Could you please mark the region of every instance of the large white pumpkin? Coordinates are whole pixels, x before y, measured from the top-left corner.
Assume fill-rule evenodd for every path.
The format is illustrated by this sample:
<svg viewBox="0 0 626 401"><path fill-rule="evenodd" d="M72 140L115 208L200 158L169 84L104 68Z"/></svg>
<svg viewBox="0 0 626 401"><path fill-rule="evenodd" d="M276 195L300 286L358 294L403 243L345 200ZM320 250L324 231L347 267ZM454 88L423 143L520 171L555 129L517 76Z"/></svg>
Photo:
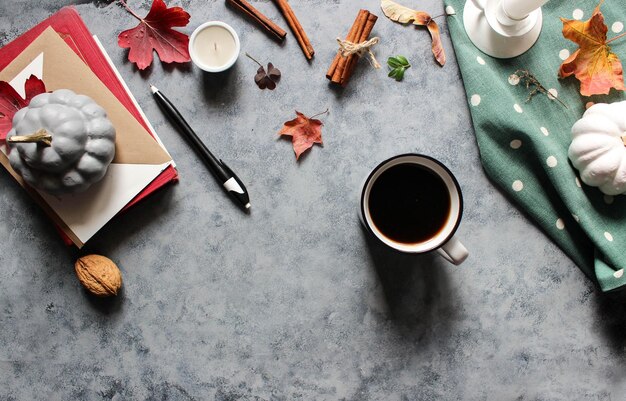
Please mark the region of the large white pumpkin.
<svg viewBox="0 0 626 401"><path fill-rule="evenodd" d="M581 119L576 122L572 128L572 134L573 140L569 148L569 157L575 168L579 170L582 181L588 185L598 187L604 193L608 195L618 195L626 192L626 148L624 140L626 136L626 101L609 104L595 104L586 111Z"/></svg>

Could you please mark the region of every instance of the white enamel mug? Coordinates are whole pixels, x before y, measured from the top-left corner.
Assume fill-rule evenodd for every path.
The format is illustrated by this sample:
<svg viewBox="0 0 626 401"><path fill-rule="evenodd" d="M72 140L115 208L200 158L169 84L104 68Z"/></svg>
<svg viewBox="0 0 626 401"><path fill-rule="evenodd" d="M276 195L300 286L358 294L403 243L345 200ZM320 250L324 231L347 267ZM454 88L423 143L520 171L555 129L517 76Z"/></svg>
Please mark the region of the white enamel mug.
<svg viewBox="0 0 626 401"><path fill-rule="evenodd" d="M360 200L360 210L359 217L368 231L384 244L398 251L417 254L436 251L447 260L456 265L460 265L470 254L463 244L454 235L460 223L463 210L463 201L460 187L456 179L447 167L440 162L428 156L417 154L402 154L383 161L367 176L362 188ZM448 216L441 229L433 236L422 242L414 243L406 243L395 241L384 234L376 227L370 214L369 203L371 189L378 178L391 167L407 163L416 164L437 175L444 183L450 199L450 206ZM404 185L420 185L420 182L408 182Z"/></svg>

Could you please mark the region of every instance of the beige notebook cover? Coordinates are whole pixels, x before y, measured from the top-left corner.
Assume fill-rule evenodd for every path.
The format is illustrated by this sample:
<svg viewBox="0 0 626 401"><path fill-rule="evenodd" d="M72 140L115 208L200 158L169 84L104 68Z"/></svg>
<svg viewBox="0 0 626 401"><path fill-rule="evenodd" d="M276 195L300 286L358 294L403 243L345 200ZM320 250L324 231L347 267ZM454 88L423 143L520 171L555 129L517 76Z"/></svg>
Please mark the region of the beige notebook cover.
<svg viewBox="0 0 626 401"><path fill-rule="evenodd" d="M86 192L70 195L52 196L27 186L9 165L4 146L0 150L0 162L13 176L41 205L59 227L80 247L111 219L131 200L165 169L173 162L169 155L126 109L88 67L59 36L52 28L48 28L0 73L0 79L9 82L18 92L23 94L25 81L32 73L43 80L48 91L65 88L92 98L105 109L116 130L116 154L103 180L89 188Z"/></svg>

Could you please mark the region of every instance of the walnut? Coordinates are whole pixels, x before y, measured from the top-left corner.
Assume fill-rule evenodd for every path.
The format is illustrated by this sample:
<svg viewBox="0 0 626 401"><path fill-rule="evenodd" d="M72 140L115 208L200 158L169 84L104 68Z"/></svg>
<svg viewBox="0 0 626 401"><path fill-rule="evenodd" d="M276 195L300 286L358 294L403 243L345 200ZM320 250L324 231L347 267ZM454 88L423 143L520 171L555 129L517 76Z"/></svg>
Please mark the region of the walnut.
<svg viewBox="0 0 626 401"><path fill-rule="evenodd" d="M99 297L116 296L122 284L121 272L114 262L104 256L92 254L79 258L75 264L75 270L80 283L92 294Z"/></svg>

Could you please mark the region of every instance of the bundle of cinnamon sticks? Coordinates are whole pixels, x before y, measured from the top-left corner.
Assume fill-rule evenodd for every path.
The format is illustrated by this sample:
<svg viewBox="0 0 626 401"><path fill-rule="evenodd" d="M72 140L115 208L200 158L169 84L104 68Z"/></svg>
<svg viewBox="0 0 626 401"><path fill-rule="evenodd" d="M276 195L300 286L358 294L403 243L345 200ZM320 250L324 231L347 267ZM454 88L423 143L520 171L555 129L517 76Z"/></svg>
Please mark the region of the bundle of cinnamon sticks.
<svg viewBox="0 0 626 401"><path fill-rule="evenodd" d="M359 56L355 54L350 55L346 57L342 56L342 52L339 50L325 76L334 83L342 86L346 86L353 72L358 60ZM352 43L358 44L367 41L376 22L378 17L367 10L361 9L358 14L345 40Z"/></svg>

